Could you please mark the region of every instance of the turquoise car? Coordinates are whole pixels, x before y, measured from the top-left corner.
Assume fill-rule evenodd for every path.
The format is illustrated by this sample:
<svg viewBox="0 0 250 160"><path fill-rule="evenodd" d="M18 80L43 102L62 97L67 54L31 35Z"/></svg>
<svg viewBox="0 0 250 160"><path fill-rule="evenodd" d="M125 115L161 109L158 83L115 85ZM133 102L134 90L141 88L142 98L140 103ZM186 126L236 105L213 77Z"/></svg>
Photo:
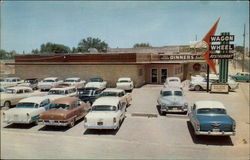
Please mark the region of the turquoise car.
<svg viewBox="0 0 250 160"><path fill-rule="evenodd" d="M232 78L236 80L237 81L241 81L250 82L250 74L247 72L242 72L240 73L235 74L237 75L232 75Z"/></svg>

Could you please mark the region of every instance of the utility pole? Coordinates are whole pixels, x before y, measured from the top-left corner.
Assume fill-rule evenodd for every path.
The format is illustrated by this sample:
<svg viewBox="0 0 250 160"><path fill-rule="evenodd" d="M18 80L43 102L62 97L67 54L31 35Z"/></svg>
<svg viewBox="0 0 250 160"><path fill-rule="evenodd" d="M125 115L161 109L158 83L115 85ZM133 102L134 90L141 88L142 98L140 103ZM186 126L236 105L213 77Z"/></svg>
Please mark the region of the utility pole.
<svg viewBox="0 0 250 160"><path fill-rule="evenodd" d="M244 68L245 58L245 25L244 23L244 27L243 40L243 51L242 64L242 72L244 72Z"/></svg>

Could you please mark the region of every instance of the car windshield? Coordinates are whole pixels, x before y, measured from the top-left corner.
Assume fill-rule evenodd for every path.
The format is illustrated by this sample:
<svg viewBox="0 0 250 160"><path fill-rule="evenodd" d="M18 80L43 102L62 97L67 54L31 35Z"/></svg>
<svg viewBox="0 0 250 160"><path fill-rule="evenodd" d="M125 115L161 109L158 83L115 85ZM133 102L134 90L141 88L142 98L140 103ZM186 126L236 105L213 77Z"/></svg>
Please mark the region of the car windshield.
<svg viewBox="0 0 250 160"><path fill-rule="evenodd" d="M163 91L162 94L162 96L171 96L172 95L172 91Z"/></svg>
<svg viewBox="0 0 250 160"><path fill-rule="evenodd" d="M182 96L182 94L183 96L182 91L174 91L174 95L177 96Z"/></svg>
<svg viewBox="0 0 250 160"><path fill-rule="evenodd" d="M16 108L38 108L39 105L35 103L32 103L25 102L21 103L18 103L16 106Z"/></svg>
<svg viewBox="0 0 250 160"><path fill-rule="evenodd" d="M169 82L179 82L179 80L177 79L170 79Z"/></svg>
<svg viewBox="0 0 250 160"><path fill-rule="evenodd" d="M48 95L64 95L65 94L63 90L50 90L48 93Z"/></svg>
<svg viewBox="0 0 250 160"><path fill-rule="evenodd" d="M103 97L108 96L113 96L117 97L118 95L118 93L116 92L104 92L100 95Z"/></svg>
<svg viewBox="0 0 250 160"><path fill-rule="evenodd" d="M100 78L92 78L91 77L90 82L102 82L102 79Z"/></svg>
<svg viewBox="0 0 250 160"><path fill-rule="evenodd" d="M77 81L69 79L67 80L67 79L63 81L65 82L75 82Z"/></svg>
<svg viewBox="0 0 250 160"><path fill-rule="evenodd" d="M131 81L125 80L120 80L119 83L127 83Z"/></svg>
<svg viewBox="0 0 250 160"><path fill-rule="evenodd" d="M7 89L6 88L5 93L11 94L15 94L15 90L13 89Z"/></svg>
<svg viewBox="0 0 250 160"><path fill-rule="evenodd" d="M92 111L116 111L116 107L115 106L101 105L96 105L98 106L93 106L92 109Z"/></svg>
<svg viewBox="0 0 250 160"><path fill-rule="evenodd" d="M78 93L79 95L90 96L92 94L93 90L79 90Z"/></svg>
<svg viewBox="0 0 250 160"><path fill-rule="evenodd" d="M4 79L4 82L13 82L13 79Z"/></svg>
<svg viewBox="0 0 250 160"><path fill-rule="evenodd" d="M53 80L43 80L43 82L56 82Z"/></svg>
<svg viewBox="0 0 250 160"><path fill-rule="evenodd" d="M65 104L50 104L50 109L55 110L68 110L69 109L69 105Z"/></svg>
<svg viewBox="0 0 250 160"><path fill-rule="evenodd" d="M226 110L221 108L201 108L203 109L198 109L197 112L197 114L226 114Z"/></svg>

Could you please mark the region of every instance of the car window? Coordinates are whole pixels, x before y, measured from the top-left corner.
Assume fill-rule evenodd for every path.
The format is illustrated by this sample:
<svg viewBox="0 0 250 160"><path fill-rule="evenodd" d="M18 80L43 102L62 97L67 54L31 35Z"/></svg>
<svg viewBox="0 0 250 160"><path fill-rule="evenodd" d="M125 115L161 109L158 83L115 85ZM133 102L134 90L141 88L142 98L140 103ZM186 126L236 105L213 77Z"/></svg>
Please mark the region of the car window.
<svg viewBox="0 0 250 160"><path fill-rule="evenodd" d="M24 93L30 93L31 91L32 90L26 89L25 88Z"/></svg>
<svg viewBox="0 0 250 160"><path fill-rule="evenodd" d="M49 101L51 100L47 99L43 101L42 101L40 105L40 107L42 107L47 105L51 102Z"/></svg>
<svg viewBox="0 0 250 160"><path fill-rule="evenodd" d="M16 105L16 108L38 108L39 105L35 103L23 102L19 103Z"/></svg>
<svg viewBox="0 0 250 160"><path fill-rule="evenodd" d="M93 106L92 109L92 111L116 111L116 106L102 105L96 105L98 106Z"/></svg>
<svg viewBox="0 0 250 160"><path fill-rule="evenodd" d="M64 91L62 90L50 90L48 93L48 95L64 95Z"/></svg>
<svg viewBox="0 0 250 160"><path fill-rule="evenodd" d="M198 109L197 112L197 114L226 114L226 110L221 108L201 108L203 109Z"/></svg>
<svg viewBox="0 0 250 160"><path fill-rule="evenodd" d="M18 89L16 93L18 94L22 94L23 92L23 90L21 88L19 91Z"/></svg>
<svg viewBox="0 0 250 160"><path fill-rule="evenodd" d="M16 93L14 89L7 89L6 88L5 93L12 94Z"/></svg>
<svg viewBox="0 0 250 160"><path fill-rule="evenodd" d="M50 104L50 109L55 110L68 110L69 109L69 105L63 104Z"/></svg>
<svg viewBox="0 0 250 160"><path fill-rule="evenodd" d="M177 96L182 96L183 95L182 91L174 91L174 95Z"/></svg>
<svg viewBox="0 0 250 160"><path fill-rule="evenodd" d="M100 95L104 97L107 96L118 96L120 95L115 92L104 92Z"/></svg>
<svg viewBox="0 0 250 160"><path fill-rule="evenodd" d="M70 91L66 90L65 89L65 94L67 94L72 93Z"/></svg>
<svg viewBox="0 0 250 160"><path fill-rule="evenodd" d="M162 94L162 96L171 96L172 95L172 91L163 91Z"/></svg>
<svg viewBox="0 0 250 160"><path fill-rule="evenodd" d="M16 79L13 79L12 82L16 82Z"/></svg>
<svg viewBox="0 0 250 160"><path fill-rule="evenodd" d="M125 95L123 94L125 93L121 92L119 93L119 97L121 97Z"/></svg>

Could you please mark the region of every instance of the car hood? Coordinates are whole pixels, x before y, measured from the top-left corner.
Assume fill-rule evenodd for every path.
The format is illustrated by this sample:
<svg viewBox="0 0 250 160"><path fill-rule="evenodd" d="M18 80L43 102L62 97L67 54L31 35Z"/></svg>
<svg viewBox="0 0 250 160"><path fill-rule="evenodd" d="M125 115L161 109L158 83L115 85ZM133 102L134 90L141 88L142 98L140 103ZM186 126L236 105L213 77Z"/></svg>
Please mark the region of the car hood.
<svg viewBox="0 0 250 160"><path fill-rule="evenodd" d="M45 112L40 115L40 119L44 119L55 120L59 120L66 119L66 115L70 112L67 110L49 110Z"/></svg>
<svg viewBox="0 0 250 160"><path fill-rule="evenodd" d="M213 123L219 123L224 124L229 123L233 123L234 120L229 116L227 115L197 115L197 118L200 124Z"/></svg>
<svg viewBox="0 0 250 160"><path fill-rule="evenodd" d="M169 104L178 103L178 104L183 103L185 103L186 102L184 98L181 96L165 96L160 98L161 102Z"/></svg>

